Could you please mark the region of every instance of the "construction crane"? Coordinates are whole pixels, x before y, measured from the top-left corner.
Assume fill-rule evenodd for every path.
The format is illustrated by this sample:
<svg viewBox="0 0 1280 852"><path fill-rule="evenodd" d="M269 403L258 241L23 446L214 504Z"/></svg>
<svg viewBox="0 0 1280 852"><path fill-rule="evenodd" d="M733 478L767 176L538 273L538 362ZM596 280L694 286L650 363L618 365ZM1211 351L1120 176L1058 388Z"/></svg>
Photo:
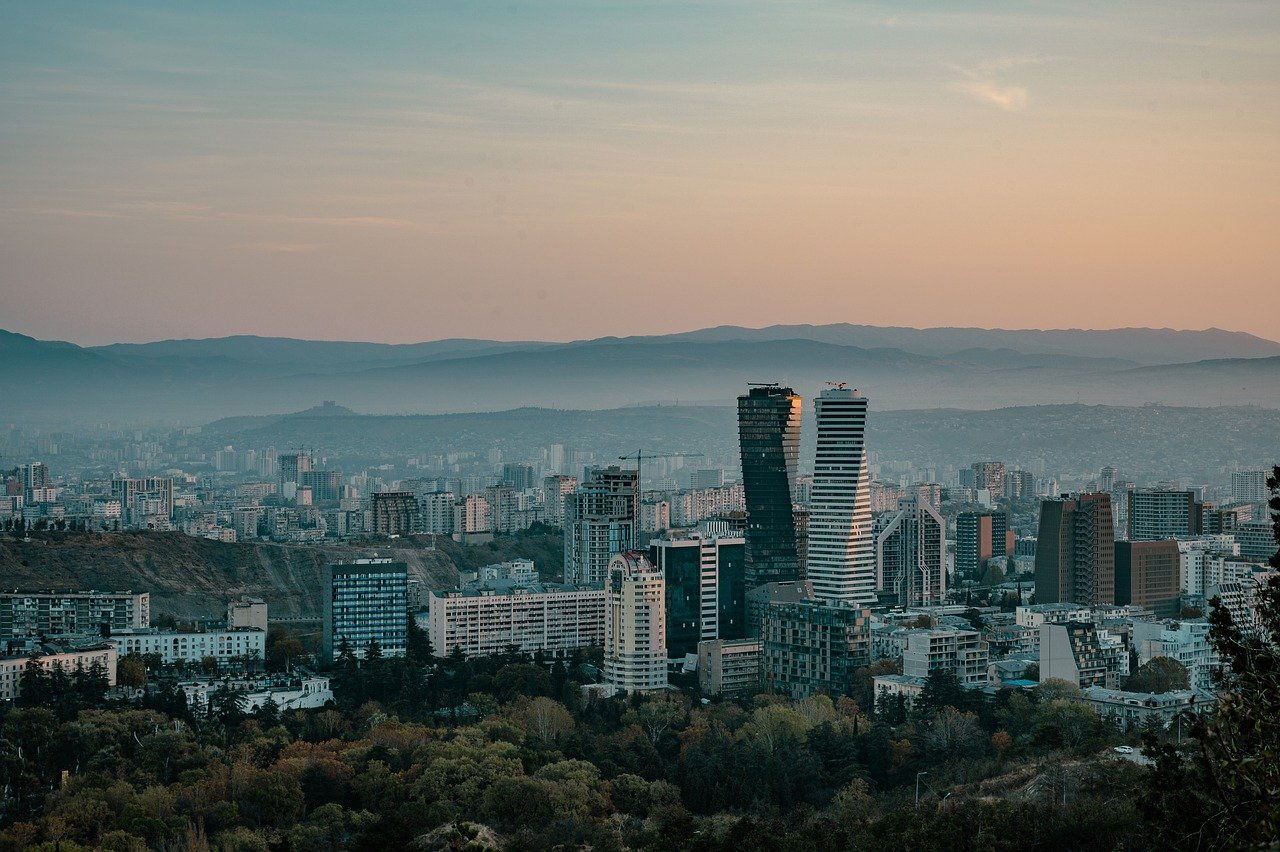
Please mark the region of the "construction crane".
<svg viewBox="0 0 1280 852"><path fill-rule="evenodd" d="M635 454L618 457L620 461L635 461L637 473L637 490L643 495L643 490L641 486L642 464L644 460L650 460L670 458L701 458L705 455L701 453L652 453L646 454L639 448Z"/></svg>

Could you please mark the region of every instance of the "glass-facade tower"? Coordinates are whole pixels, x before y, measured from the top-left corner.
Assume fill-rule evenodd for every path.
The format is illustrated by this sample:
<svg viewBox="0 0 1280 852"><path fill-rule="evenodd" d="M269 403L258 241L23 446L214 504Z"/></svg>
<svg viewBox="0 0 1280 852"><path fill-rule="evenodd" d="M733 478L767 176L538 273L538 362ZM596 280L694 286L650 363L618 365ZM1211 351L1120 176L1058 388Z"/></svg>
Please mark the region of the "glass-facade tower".
<svg viewBox="0 0 1280 852"><path fill-rule="evenodd" d="M793 497L798 464L802 398L790 388L773 385L751 387L746 395L738 397L738 417L741 458L746 510L745 580L748 590L770 582L799 580L802 573L798 551Z"/></svg>

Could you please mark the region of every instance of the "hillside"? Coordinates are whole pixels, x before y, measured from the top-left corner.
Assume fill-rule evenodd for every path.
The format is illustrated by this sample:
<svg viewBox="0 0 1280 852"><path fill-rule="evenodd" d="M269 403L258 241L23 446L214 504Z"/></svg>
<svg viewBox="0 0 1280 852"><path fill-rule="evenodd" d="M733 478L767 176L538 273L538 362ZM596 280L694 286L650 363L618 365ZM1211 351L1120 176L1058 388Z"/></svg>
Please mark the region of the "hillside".
<svg viewBox="0 0 1280 852"><path fill-rule="evenodd" d="M319 617L321 572L323 564L369 556L372 549L347 546L306 547L260 543L227 544L174 533L58 533L34 536L29 543L0 536L0 587L9 588L127 589L151 592L153 614L164 613L186 618L215 617L224 614L226 602L245 594L267 599L274 617ZM407 562L411 576L429 588L447 585L457 581L456 560L445 551L378 548L378 554Z"/></svg>

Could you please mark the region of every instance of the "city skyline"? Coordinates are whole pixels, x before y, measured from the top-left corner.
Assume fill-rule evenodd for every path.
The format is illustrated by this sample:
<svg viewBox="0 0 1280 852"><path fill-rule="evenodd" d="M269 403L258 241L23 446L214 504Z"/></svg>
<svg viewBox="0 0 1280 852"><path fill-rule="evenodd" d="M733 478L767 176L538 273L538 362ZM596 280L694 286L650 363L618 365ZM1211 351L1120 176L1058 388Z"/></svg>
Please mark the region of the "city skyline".
<svg viewBox="0 0 1280 852"><path fill-rule="evenodd" d="M94 5L67 16L47 4L17 8L0 39L0 239L7 327L24 334L89 344L242 334L397 342L455 337L570 340L609 334L660 333L702 325L691 314L748 326L831 319L885 325L1229 328L1270 337L1276 245L1278 158L1276 48L1280 17L1272 3L1033 6L1005 12L966 2L937 9L879 5L679 4L345 8L229 5L194 10L137 2Z"/></svg>

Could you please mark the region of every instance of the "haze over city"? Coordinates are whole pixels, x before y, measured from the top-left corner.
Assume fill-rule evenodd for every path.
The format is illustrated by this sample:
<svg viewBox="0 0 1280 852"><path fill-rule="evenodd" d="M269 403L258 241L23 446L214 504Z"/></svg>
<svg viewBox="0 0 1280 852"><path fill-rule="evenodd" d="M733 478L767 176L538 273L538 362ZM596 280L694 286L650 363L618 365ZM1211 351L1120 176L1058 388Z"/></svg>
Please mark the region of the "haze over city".
<svg viewBox="0 0 1280 852"><path fill-rule="evenodd" d="M84 344L238 334L407 342L452 337L559 340L679 331L726 322L750 326L829 321L918 326L1227 328L1273 337L1274 271L1280 263L1280 121L1277 73L1280 16L1274 3L784 4L753 1L729 4L232 4L177 8L165 3L17 4L0 34L0 229L5 329Z"/></svg>

